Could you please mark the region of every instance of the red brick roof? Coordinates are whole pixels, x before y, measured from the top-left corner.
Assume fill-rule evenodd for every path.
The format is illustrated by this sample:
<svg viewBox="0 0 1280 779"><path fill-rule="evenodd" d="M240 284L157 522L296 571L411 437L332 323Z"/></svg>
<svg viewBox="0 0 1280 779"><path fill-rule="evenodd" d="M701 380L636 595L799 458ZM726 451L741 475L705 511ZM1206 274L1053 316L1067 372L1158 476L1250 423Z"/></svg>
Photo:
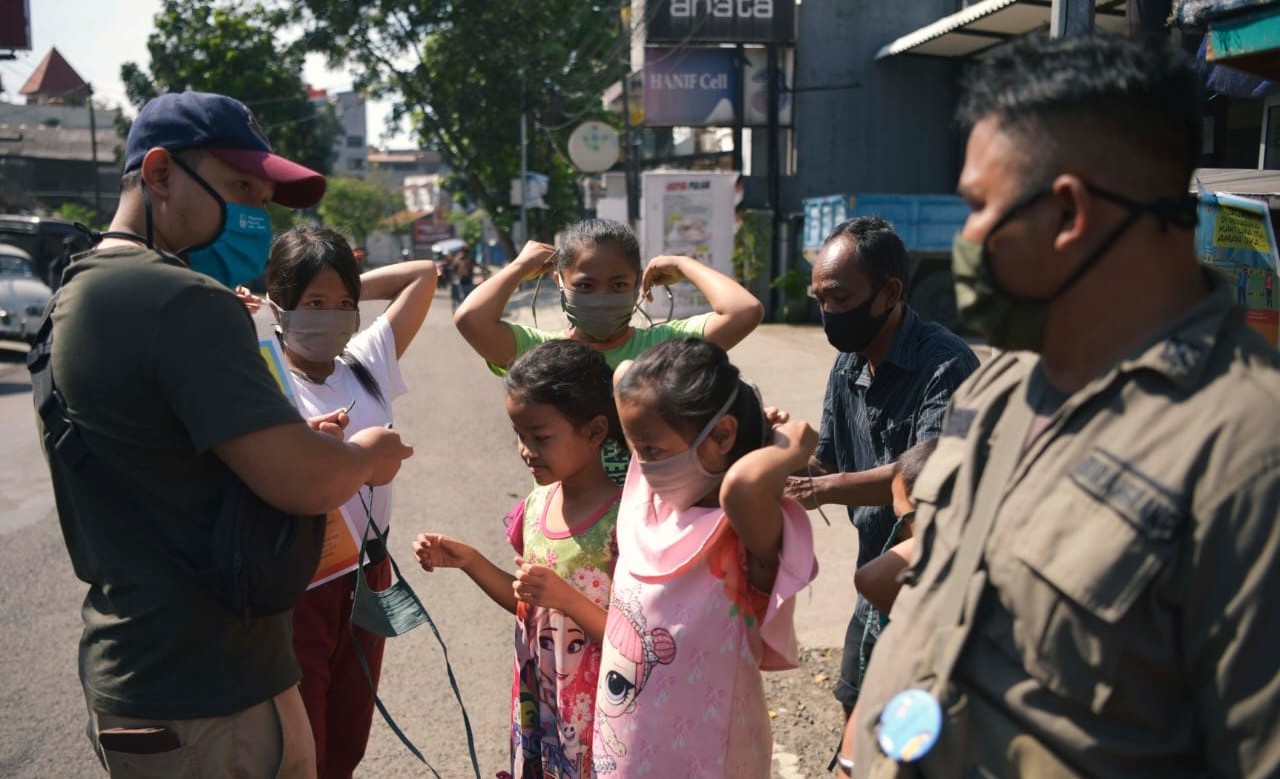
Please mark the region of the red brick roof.
<svg viewBox="0 0 1280 779"><path fill-rule="evenodd" d="M57 98L83 98L88 96L88 86L79 75L54 47L31 75L24 86L20 90L20 94Z"/></svg>

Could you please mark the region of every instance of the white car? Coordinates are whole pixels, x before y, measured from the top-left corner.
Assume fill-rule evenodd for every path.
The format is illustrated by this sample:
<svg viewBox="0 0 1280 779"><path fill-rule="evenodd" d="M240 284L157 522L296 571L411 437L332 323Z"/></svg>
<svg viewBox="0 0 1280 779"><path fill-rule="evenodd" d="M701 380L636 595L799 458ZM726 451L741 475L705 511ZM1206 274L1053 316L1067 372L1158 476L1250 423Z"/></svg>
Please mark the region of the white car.
<svg viewBox="0 0 1280 779"><path fill-rule="evenodd" d="M52 294L50 288L34 274L30 254L10 244L0 244L0 339L11 339L32 342L39 327L43 312Z"/></svg>

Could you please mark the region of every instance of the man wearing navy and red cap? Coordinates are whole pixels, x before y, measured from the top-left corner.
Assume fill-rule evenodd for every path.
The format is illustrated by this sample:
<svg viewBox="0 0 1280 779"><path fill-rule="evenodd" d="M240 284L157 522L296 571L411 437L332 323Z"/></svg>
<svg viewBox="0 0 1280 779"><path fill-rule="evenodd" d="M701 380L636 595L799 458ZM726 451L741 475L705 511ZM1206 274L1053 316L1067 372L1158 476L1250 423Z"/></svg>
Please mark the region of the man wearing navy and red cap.
<svg viewBox="0 0 1280 779"><path fill-rule="evenodd" d="M307 208L320 200L326 185L321 175L273 154L265 135L243 103L221 95L186 92L163 95L143 106L129 133L120 205L98 248L76 257L65 274L54 312L49 362L54 384L89 457L112 468L113 490L86 478L48 451L60 522L77 577L88 583L79 666L90 714L89 735L111 776L315 776L314 744L297 685L301 673L291 647L291 611L258 618L235 613L181 562L205 560L219 495L216 485L230 472L270 506L298 516L318 515L343 504L362 485L387 483L411 452L390 429L369 429L341 442L344 411L305 422L283 394L259 353L253 323L230 288L261 273L272 238L265 203Z"/></svg>

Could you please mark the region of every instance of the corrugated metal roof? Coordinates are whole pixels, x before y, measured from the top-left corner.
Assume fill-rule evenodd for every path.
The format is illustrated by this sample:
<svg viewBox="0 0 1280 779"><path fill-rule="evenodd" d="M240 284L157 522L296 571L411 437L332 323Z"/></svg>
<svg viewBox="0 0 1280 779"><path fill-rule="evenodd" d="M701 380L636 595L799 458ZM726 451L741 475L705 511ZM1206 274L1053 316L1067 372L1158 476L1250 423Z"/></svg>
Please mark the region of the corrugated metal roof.
<svg viewBox="0 0 1280 779"><path fill-rule="evenodd" d="M0 157L26 157L52 159L91 160L93 155L88 128L68 128L5 124L0 124ZM100 163L111 163L120 140L113 127L99 127L97 131L97 155Z"/></svg>
<svg viewBox="0 0 1280 779"><path fill-rule="evenodd" d="M881 48L874 59L879 60L905 53L945 57L969 57L1017 37L1048 29L1052 5L1041 0L984 0L897 39ZM1114 33L1123 32L1125 27L1124 0L1099 0L1095 9L1095 26L1104 31Z"/></svg>

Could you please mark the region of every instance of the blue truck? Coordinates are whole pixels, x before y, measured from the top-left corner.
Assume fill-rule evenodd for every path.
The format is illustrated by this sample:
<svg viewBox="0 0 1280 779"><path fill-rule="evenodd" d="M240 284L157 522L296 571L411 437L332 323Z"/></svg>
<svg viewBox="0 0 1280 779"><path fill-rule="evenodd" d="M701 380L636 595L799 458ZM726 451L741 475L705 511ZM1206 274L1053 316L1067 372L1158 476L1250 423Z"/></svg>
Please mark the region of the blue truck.
<svg viewBox="0 0 1280 779"><path fill-rule="evenodd" d="M969 209L959 196L938 194L918 195L878 194L852 194L805 199L804 254L810 261L834 226L848 217L878 215L890 222L905 244L911 261L907 298L909 304L924 318L937 321L954 330L959 328L950 262L952 242L968 215Z"/></svg>

